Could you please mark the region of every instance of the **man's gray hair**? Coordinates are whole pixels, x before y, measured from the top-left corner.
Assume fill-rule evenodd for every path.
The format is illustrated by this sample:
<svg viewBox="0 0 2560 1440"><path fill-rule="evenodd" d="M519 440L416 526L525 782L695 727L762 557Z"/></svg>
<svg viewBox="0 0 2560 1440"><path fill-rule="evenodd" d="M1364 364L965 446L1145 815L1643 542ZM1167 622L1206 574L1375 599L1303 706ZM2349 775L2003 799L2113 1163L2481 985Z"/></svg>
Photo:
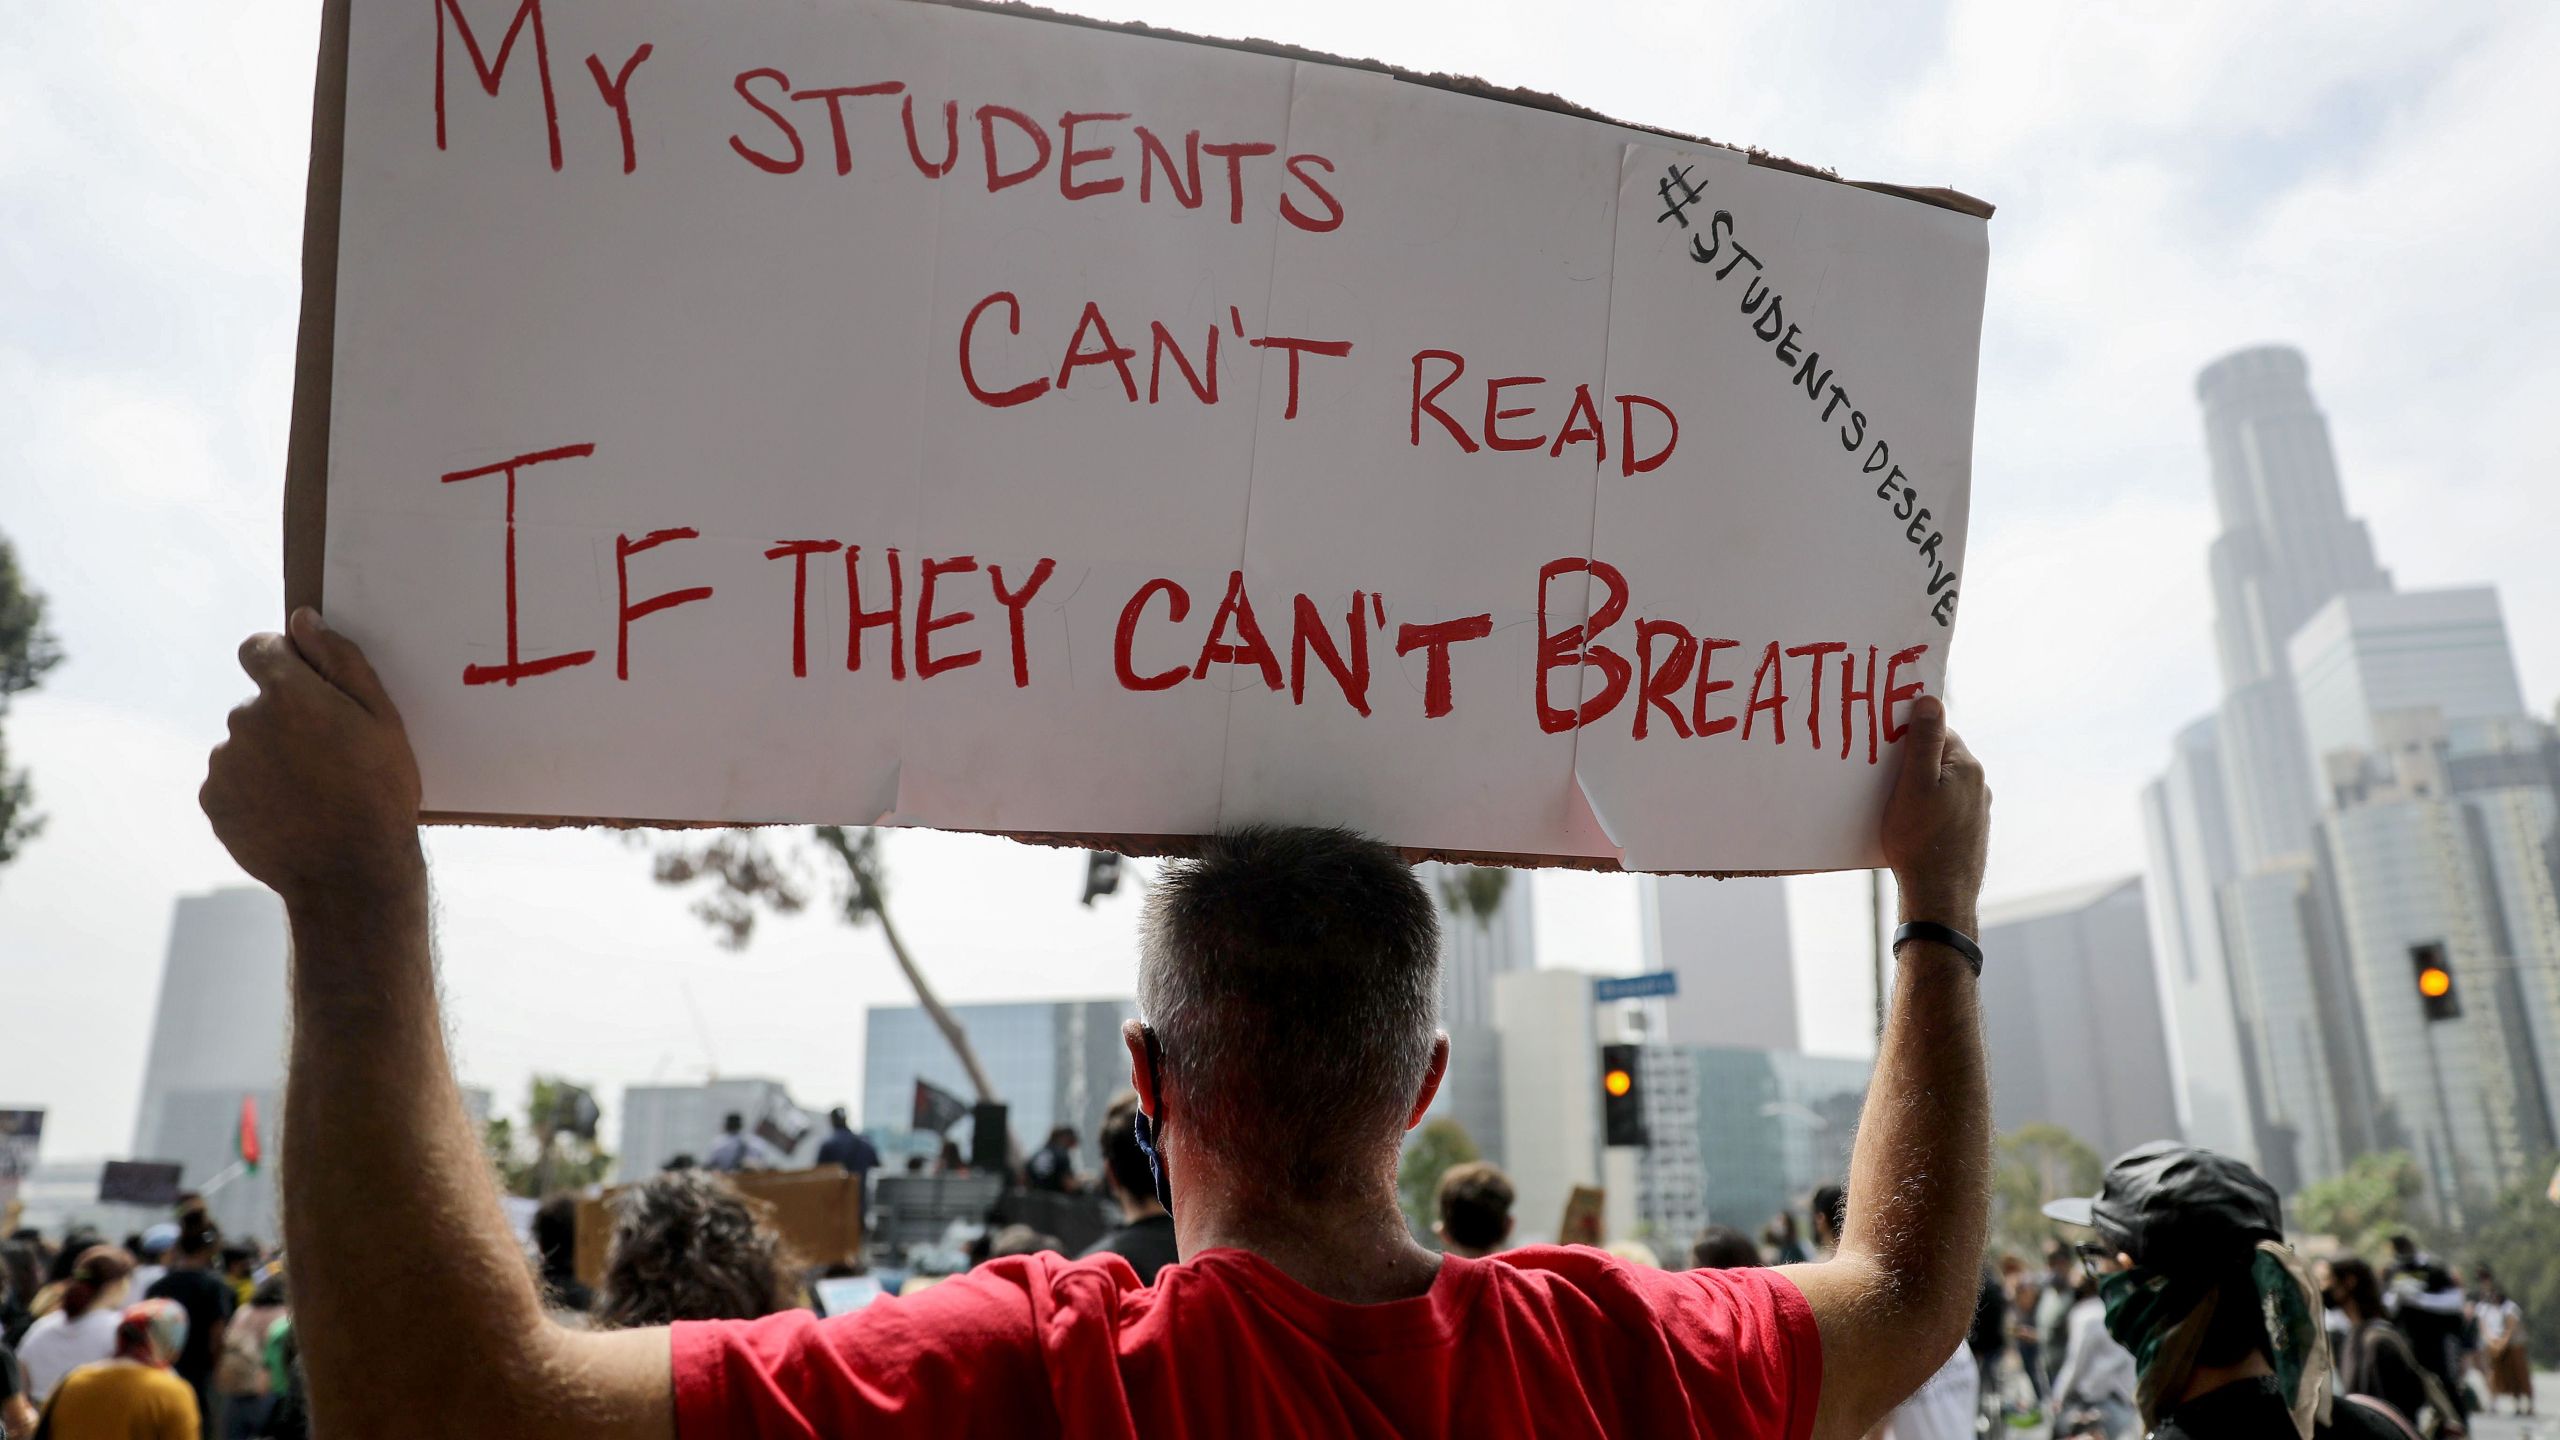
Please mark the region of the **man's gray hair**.
<svg viewBox="0 0 2560 1440"><path fill-rule="evenodd" d="M1409 866L1391 849L1347 830L1259 826L1212 836L1193 859L1168 867L1149 895L1143 928L1138 1003L1159 1042L1160 1081L1169 1093L1164 1119L1184 1146L1263 1173L1275 1193L1318 1200L1364 1182L1393 1148L1430 1065L1437 1029L1439 929L1434 905Z"/></svg>

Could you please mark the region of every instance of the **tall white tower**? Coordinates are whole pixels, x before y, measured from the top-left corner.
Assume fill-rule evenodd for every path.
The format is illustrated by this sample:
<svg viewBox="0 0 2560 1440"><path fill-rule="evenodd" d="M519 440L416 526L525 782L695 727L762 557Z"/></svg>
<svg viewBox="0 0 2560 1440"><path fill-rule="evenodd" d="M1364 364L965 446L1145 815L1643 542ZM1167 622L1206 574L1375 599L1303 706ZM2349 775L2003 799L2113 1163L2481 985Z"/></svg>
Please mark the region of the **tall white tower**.
<svg viewBox="0 0 2560 1440"><path fill-rule="evenodd" d="M1681 1045L1712 1045L1790 1052L1800 1049L1799 1015L1793 975L1791 937L1783 880L1768 877L1721 880L1699 877L1646 875L1639 880L1639 910L1647 969L1676 972L1679 992L1667 1003L1668 1037L1650 1037Z"/></svg>
<svg viewBox="0 0 2560 1440"><path fill-rule="evenodd" d="M199 1189L234 1163L244 1097L255 1104L264 1159L257 1174L240 1176L209 1196L211 1212L227 1233L277 1239L273 1181L288 1028L287 941L282 901L264 888L237 887L177 900L134 1135L133 1158L180 1162L184 1187Z"/></svg>
<svg viewBox="0 0 2560 1440"><path fill-rule="evenodd" d="M2195 381L2205 428L2213 494L2222 529L2209 550L2218 654L2224 688L2221 728L2240 869L2250 873L2274 858L2305 855L2316 815L2313 759L2306 749L2285 646L2297 629L2334 595L2390 589L2390 576L2378 565L2366 525L2348 514L2326 423L2307 386L2307 363L2297 349L2272 346L2238 351L2207 366Z"/></svg>

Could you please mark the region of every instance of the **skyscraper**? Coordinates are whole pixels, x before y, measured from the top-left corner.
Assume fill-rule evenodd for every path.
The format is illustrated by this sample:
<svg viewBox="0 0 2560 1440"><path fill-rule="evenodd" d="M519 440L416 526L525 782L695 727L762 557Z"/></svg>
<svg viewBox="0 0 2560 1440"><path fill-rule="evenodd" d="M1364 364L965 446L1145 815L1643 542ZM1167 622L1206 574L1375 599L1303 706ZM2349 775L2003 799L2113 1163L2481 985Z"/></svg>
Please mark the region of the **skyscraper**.
<svg viewBox="0 0 2560 1440"><path fill-rule="evenodd" d="M2541 1110L2538 1074L2526 1017L2515 1013L2495 894L2476 842L2473 812L2450 786L2448 737L2433 710L2400 710L2378 716L2376 752L2340 754L2336 773L2335 807L2322 823L2323 861L2331 873L2364 1057L2369 1061L2378 1144L2409 1150L2418 1161L2430 1207L2442 1222L2458 1225L2523 1175L2526 1160L2549 1145L2549 1117ZM2415 983L2420 947L2432 947L2453 975L2452 1014L2438 1019Z"/></svg>
<svg viewBox="0 0 2560 1440"><path fill-rule="evenodd" d="M1458 1122L1484 1157L1500 1164L1507 1161L1503 1108L1501 1038L1494 1024L1494 988L1499 977L1536 967L1533 886L1526 872L1426 862L1415 869L1436 907L1441 935L1440 1025L1450 1035L1450 1060L1429 1114ZM1491 914L1477 911L1490 896Z"/></svg>
<svg viewBox="0 0 2560 1440"><path fill-rule="evenodd" d="M272 1156L279 1130L289 1010L286 984L287 940L282 902L264 887L234 887L177 900L134 1134L133 1158L180 1162L183 1186L202 1189L221 1181L207 1196L216 1223L232 1233L272 1240L278 1236L272 1164L226 1176L235 1161L244 1098L255 1103L264 1154Z"/></svg>
<svg viewBox="0 0 2560 1440"><path fill-rule="evenodd" d="M2289 664L2297 680L2305 739L2316 776L2334 752L2376 750L2376 716L2395 711L2432 707L2446 724L2527 714L2497 593L2488 586L2420 591L2340 594L2319 608L2288 641ZM2325 782L2314 793L2325 800Z"/></svg>
<svg viewBox="0 0 2560 1440"><path fill-rule="evenodd" d="M1669 970L1678 976L1678 990L1667 1005L1670 1044L1732 1046L1787 1051L1800 1049L1798 1008L1793 976L1791 939L1783 880L1768 877L1721 880L1698 877L1645 875L1639 878L1638 905L1647 970Z"/></svg>
<svg viewBox="0 0 2560 1440"><path fill-rule="evenodd" d="M2038 1122L2060 1125L2110 1157L2145 1141L2179 1136L2140 878L2126 877L1986 908L1981 918L1984 949L2002 959L1983 976L1981 998L1996 1128L2003 1131Z"/></svg>
<svg viewBox="0 0 2560 1440"><path fill-rule="evenodd" d="M1709 1221L1706 1154L1701 1143L1700 1100L1695 1047L1655 1043L1638 1045L1636 1052L1646 1143L1635 1155L1635 1214L1640 1238L1647 1238L1657 1253L1673 1263Z"/></svg>
<svg viewBox="0 0 2560 1440"><path fill-rule="evenodd" d="M2451 782L2470 809L2474 833L2497 904L2491 942L2502 959L2493 973L2507 1005L2518 1018L2522 1048L2532 1057L2526 1106L2540 1108L2545 1148L2560 1147L2560 738L2539 721L2522 719L2465 726L2448 740Z"/></svg>
<svg viewBox="0 0 2560 1440"><path fill-rule="evenodd" d="M2340 1051L2354 1051L2371 1083L2364 1098L2375 1143L2408 1146L2419 1158L2439 1213L2454 1213L2519 1175L2519 1163L2549 1151L2560 1131L2552 1081L2560 1072L2560 932L2544 918L2553 883L2560 780L2552 729L2527 713L2496 592L2477 588L2340 596L2314 614L2289 642L2310 750L2322 768L2323 860L2341 919L2343 998L2358 1007ZM2412 1024L2408 947L2440 944L2456 978L2462 1013L2456 1020Z"/></svg>
<svg viewBox="0 0 2560 1440"><path fill-rule="evenodd" d="M2308 391L2306 362L2296 349L2270 346L2239 351L2205 367L2195 383L2204 418L2212 491L2222 528L2209 552L2219 662L2225 691L2220 723L2239 864L2245 872L2274 857L2304 854L2315 813L2312 763L2304 748L2285 646L2300 625L2336 594L2390 588L2363 522L2348 515L2325 420Z"/></svg>
<svg viewBox="0 0 2560 1440"><path fill-rule="evenodd" d="M2291 1193L2310 1181L2340 1173L2365 1132L2348 1128L2348 1117L2363 1114L2364 1072L2344 1038L2351 1007L2344 1003L2330 961L2336 948L2325 921L2326 903L2315 866L2306 858L2278 860L2221 887L2221 924L2232 951L2248 957L2236 1010L2250 1018L2246 1033L2256 1094L2261 1173L2282 1192Z"/></svg>
<svg viewBox="0 0 2560 1440"><path fill-rule="evenodd" d="M2216 712L2179 733L2169 771L2144 792L2153 933L2179 1114L2191 1141L2252 1161L2289 1188L2321 1176L2349 1146L2332 1093L2347 1082L2334 1058L2340 1037L2318 1022L2338 1007L2321 995L2321 979L2335 960L2319 948L2326 930L2312 859L2320 789L2287 644L2312 614L2340 594L2389 590L2365 525L2348 514L2326 423L2307 387L2307 364L2297 350L2270 345L2238 351L2203 368L2197 379L2212 494L2221 529L2207 554L2223 700Z"/></svg>
<svg viewBox="0 0 2560 1440"><path fill-rule="evenodd" d="M1755 1236L1782 1209L1796 1212L1800 1235L1804 1229L1803 1204L1818 1185L1843 1182L1873 1065L1867 1060L1728 1047L1682 1046L1695 1081L1697 1145L1704 1160L1704 1208L1707 1221L1731 1225Z"/></svg>
<svg viewBox="0 0 2560 1440"><path fill-rule="evenodd" d="M2243 1091L2256 1163L2286 1190L2326 1177L2369 1148L2407 1148L2418 1161L2432 1213L2453 1221L2520 1176L2524 1162L2560 1135L2560 902L2552 858L2560 844L2560 767L2550 729L2526 715L2496 598L2488 589L2395 593L2362 523L2347 515L2325 427L2295 351L2257 348L2218 360L2198 377L2220 534L2210 555L2223 700L2217 713L2180 734L2169 772L2144 792L2153 908L2181 1113L2200 1144L2241 1128L2233 1082ZM2449 965L2453 997L2424 997L2414 986L2419 955Z"/></svg>
<svg viewBox="0 0 2560 1440"><path fill-rule="evenodd" d="M1501 974L1494 983L1494 1021L1503 1041L1500 1056L1505 1165L1515 1183L1515 1243L1550 1242L1556 1237L1567 1195L1573 1186L1601 1184L1601 1141L1598 1048L1595 1036L1591 975L1562 969L1529 969Z"/></svg>
<svg viewBox="0 0 2560 1440"><path fill-rule="evenodd" d="M2144 789L2143 803L2147 849L2147 900L2177 1117L2189 1142L2255 1164L2259 1163L2256 1087L2219 912L2221 888L2236 874L2217 721L2210 715L2189 724L2175 738L2169 770Z"/></svg>

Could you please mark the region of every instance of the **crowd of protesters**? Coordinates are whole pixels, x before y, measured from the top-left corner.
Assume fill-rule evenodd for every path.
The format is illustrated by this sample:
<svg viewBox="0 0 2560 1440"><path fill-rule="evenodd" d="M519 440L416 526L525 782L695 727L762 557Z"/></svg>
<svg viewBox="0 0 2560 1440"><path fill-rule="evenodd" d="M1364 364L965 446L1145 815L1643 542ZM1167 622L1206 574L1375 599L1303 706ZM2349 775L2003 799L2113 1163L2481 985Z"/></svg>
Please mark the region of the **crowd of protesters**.
<svg viewBox="0 0 2560 1440"><path fill-rule="evenodd" d="M2232 1282L2246 1292L2211 1333L2199 1326L2189 1372L2198 1360L2236 1370L2261 1350L2272 1363L2282 1343L2263 1334L2260 1288L2296 1287L2297 1313L2318 1327L2319 1342L2297 1333L2295 1365L2314 1347L2327 1354L2323 1384L2358 1407L2341 1423L2334 1411L2309 1434L2461 1435L2466 1416L2507 1403L2519 1417L2535 1413L2523 1310L2484 1264L2471 1269L2469 1284L2401 1234L2383 1266L2342 1251L2305 1264L2286 1251L2272 1284ZM2008 1252L1985 1272L1974 1330L1939 1370L1873 1433L1887 1440L1964 1435L2043 1420L2056 1436L2119 1440L2147 1434L2256 1434L2246 1428L2206 1429L2212 1408L2187 1415L2180 1430L2158 1429L2159 1416L2176 1417L2164 1384L2145 1385L2145 1368L2135 1351L2145 1332L2123 1303L2109 1316L2109 1280L2164 1270L2137 1259L2131 1247L2163 1240L2156 1230L2102 1219L2094 1201L2062 1206L2040 1270ZM2207 1212L2204 1238L2169 1236L2211 1255L2216 1242L2251 1259L2280 1249L2280 1216L2272 1191L2245 1166L2208 1152L2163 1144L2137 1149L2110 1172L2110 1183L2164 1191L2153 1208L2184 1206ZM1841 1187L1816 1189L1805 1210L1813 1248L1800 1242L1794 1211L1780 1213L1755 1237L1727 1224L1707 1225L1688 1248L1691 1269L1790 1265L1819 1259L1840 1233ZM1448 1253L1479 1257L1500 1252L1511 1231L1512 1184L1498 1167L1479 1161L1450 1167L1438 1188L1436 1234ZM2233 1278L2205 1269L2188 1288L2199 1291Z"/></svg>
<svg viewBox="0 0 2560 1440"><path fill-rule="evenodd" d="M2172 1291L2181 1279L2164 1261L2213 1252L2211 1224L2225 1229L2222 1270L2186 1287L2196 1295L2243 1291L2219 1323L2204 1322L2183 1364L2236 1371L2263 1357L2267 1382L2217 1403L2275 1399L2310 1414L2327 1386L2331 1404L2305 1435L2458 1436L2467 1413L2505 1401L2533 1413L2522 1311L2482 1266L2467 1285L2403 1235L2385 1266L2343 1253L2305 1265L2279 1244L2273 1194L2243 1165L2166 1144L2134 1152L2108 1173L2108 1194L2061 1208L2039 1270L2008 1253L1985 1272L1972 1332L1871 1434L1883 1440L1939 1440L2041 1417L2058 1437L2259 1433L2204 1426L2214 1407L2180 1406L2137 1357L2142 1322L2108 1312L2109 1278L2157 1272ZM304 1436L282 1263L254 1241L226 1242L192 1200L173 1220L114 1244L76 1230L52 1245L31 1229L0 1245L0 1432L11 1440L103 1438ZM576 1274L576 1196L554 1195L533 1216L531 1261L555 1321L584 1329L635 1329L688 1321L751 1321L793 1309L822 1309L821 1282L865 1269L844 1259L812 1269L790 1254L765 1209L719 1174L679 1156L666 1172L612 1194L601 1284L589 1287ZM1106 1108L1092 1177L1076 1170L1074 1130L1058 1128L1013 1178L1026 1188L1104 1196L1119 1221L1080 1255L1119 1255L1146 1286L1179 1261L1175 1231L1136 1133L1137 1095L1125 1092ZM1707 1225L1687 1249L1687 1269L1725 1270L1821 1262L1845 1229L1845 1190L1832 1184L1809 1196L1802 1231L1789 1210L1752 1235L1729 1225ZM1474 1160L1450 1166L1437 1184L1431 1239L1444 1254L1471 1260L1503 1255L1514 1237L1514 1184L1497 1164ZM975 1256L982 1261L1059 1251L1057 1239L1015 1224L988 1227ZM879 1156L835 1111L823 1160L866 1180ZM2293 1334L2263 1324L2268 1290L2291 1294ZM2161 1234L2163 1215L2208 1215L2206 1237ZM1653 1248L1622 1241L1610 1253L1658 1267ZM916 1294L944 1277L914 1273L896 1293ZM2305 1381L2305 1360L2325 1349L2325 1373ZM2271 1259L2245 1279L2233 1258Z"/></svg>
<svg viewBox="0 0 2560 1440"><path fill-rule="evenodd" d="M181 1196L173 1218L115 1242L91 1230L72 1228L54 1236L23 1227L0 1244L0 1433L11 1439L98 1440L299 1440L308 1433L281 1257L253 1238L225 1239L200 1197Z"/></svg>
<svg viewBox="0 0 2560 1440"><path fill-rule="evenodd" d="M241 648L259 695L236 710L201 795L217 834L246 872L282 894L294 944L281 1264L254 1245L238 1265L199 1207L164 1238L22 1237L9 1254L9 1426L59 1439L258 1435L611 1437L1521 1433L1918 1440L1967 1433L2021 1363L2060 1434L2374 1436L2459 1428L2463 1403L2443 1392L2455 1326L2423 1254L2376 1273L2341 1256L2315 1274L2284 1245L2272 1191L2231 1161L2174 1146L2134 1152L2110 1168L2101 1194L2054 1211L2066 1240L2044 1262L1986 1267L1992 1133L1978 1010L1978 899L1991 815L1984 775L1931 697L1911 701L1879 839L1902 906L1894 990L1847 1176L1760 1235L1713 1228L1686 1247L1515 1244L1510 1179L1483 1163L1450 1170L1428 1227L1403 1213L1397 1162L1445 1075L1436 908L1402 856L1344 831L1262 826L1209 837L1150 887L1127 1047L1133 1092L1110 1107L1085 1175L1072 1131L1056 1131L1006 1178L1035 1201L985 1227L965 1272L888 1277L790 1254L737 1173L771 1161L737 1117L689 1164L612 1195L599 1271L578 1228L592 1202L548 1202L514 1235L451 1076L432 938L416 764L396 710L361 651L307 609ZM1110 1226L1076 1258L1038 1220L1063 1199L1107 1208ZM2521 1316L2475 1296L2463 1313L2483 1340L2520 1354ZM837 1115L828 1162L866 1174L880 1159ZM433 1257L385 1264L386 1242Z"/></svg>

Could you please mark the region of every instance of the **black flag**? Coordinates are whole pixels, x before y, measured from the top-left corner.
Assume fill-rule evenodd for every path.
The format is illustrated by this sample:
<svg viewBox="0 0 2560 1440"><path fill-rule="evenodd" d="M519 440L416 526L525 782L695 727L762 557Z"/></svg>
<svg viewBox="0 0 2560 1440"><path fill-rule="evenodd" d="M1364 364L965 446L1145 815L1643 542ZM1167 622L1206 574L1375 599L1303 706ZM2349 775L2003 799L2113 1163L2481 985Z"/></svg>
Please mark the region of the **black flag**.
<svg viewBox="0 0 2560 1440"><path fill-rule="evenodd" d="M555 1089L551 1125L556 1133L576 1136L591 1142L596 1141L600 1117L600 1108L590 1092L584 1088L563 1082Z"/></svg>
<svg viewBox="0 0 2560 1440"><path fill-rule="evenodd" d="M788 1097L787 1092L776 1089L767 1095L754 1129L756 1134L787 1158L813 1127L810 1117Z"/></svg>
<svg viewBox="0 0 2560 1440"><path fill-rule="evenodd" d="M911 1123L911 1129L941 1134L970 1114L970 1106L958 1096L919 1077L916 1082Z"/></svg>

